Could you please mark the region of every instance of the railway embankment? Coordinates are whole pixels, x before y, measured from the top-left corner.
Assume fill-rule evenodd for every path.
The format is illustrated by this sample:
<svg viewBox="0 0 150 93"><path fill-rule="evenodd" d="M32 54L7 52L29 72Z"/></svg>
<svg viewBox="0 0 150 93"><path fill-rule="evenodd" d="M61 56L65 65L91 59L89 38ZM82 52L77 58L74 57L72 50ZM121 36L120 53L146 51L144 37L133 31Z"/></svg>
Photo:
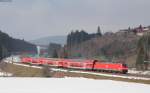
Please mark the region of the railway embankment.
<svg viewBox="0 0 150 93"><path fill-rule="evenodd" d="M124 75L118 75L118 74L116 75L112 74L100 73L81 71L68 70L66 69L54 68L39 66L28 65L19 63L11 63L2 62L0 63L0 67L3 71L14 74L11 76L16 77L54 77L58 78L71 77L81 77L95 79L103 79L119 81L132 82L147 84L150 84L150 78L145 77L144 79L144 77L128 76L128 74Z"/></svg>

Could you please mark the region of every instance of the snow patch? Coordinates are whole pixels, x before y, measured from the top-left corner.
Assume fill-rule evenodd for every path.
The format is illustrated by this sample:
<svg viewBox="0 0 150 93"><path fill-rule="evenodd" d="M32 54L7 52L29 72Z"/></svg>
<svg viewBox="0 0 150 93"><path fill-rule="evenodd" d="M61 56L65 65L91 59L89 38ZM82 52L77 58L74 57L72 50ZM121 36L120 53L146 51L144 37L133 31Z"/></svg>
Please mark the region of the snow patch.
<svg viewBox="0 0 150 93"><path fill-rule="evenodd" d="M68 72L68 70L62 69L51 68L51 70L56 71Z"/></svg>
<svg viewBox="0 0 150 93"><path fill-rule="evenodd" d="M5 62L9 63L16 62L20 62L21 60L20 61L20 56L18 55L15 55L8 57L2 60Z"/></svg>
<svg viewBox="0 0 150 93"><path fill-rule="evenodd" d="M144 80L150 80L150 78L139 77L131 76L127 76L117 75L107 74L99 73L89 72L75 71L69 71L71 72L78 73L82 73L94 75L97 75L109 77L115 77L122 78L131 79Z"/></svg>
<svg viewBox="0 0 150 93"><path fill-rule="evenodd" d="M13 64L21 66L28 67L37 68L42 69L42 67L38 66L26 65L27 64L17 63L13 63Z"/></svg>
<svg viewBox="0 0 150 93"><path fill-rule="evenodd" d="M132 74L136 74L145 75L150 75L150 71L142 71L132 70L128 70L128 73Z"/></svg>
<svg viewBox="0 0 150 93"><path fill-rule="evenodd" d="M0 72L0 77L11 77L13 74L6 72Z"/></svg>

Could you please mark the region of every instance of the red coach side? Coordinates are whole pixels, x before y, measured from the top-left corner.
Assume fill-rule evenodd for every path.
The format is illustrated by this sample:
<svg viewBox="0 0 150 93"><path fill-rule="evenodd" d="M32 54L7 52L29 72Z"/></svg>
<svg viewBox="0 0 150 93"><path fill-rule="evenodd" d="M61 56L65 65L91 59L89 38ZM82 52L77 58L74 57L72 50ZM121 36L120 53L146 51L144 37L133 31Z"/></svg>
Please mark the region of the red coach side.
<svg viewBox="0 0 150 93"><path fill-rule="evenodd" d="M124 73L124 74L128 72L128 66L127 68L126 64L118 63L108 63L107 61L107 63L104 61L94 60L78 59L63 59L47 58L36 58L26 57L22 57L21 59L22 63L36 64L39 65L46 65L58 67L69 68L77 69L92 70L107 71L111 71Z"/></svg>
<svg viewBox="0 0 150 93"><path fill-rule="evenodd" d="M62 67L63 66L63 62L62 59L59 59L47 58L47 62L46 63L50 66Z"/></svg>
<svg viewBox="0 0 150 93"><path fill-rule="evenodd" d="M75 59L64 59L63 62L63 67L68 68L82 69L88 69L92 70L93 65L93 61L91 60Z"/></svg>
<svg viewBox="0 0 150 93"><path fill-rule="evenodd" d="M93 69L96 70L102 70L111 71L115 71L123 73L127 73L128 68L126 68L128 67L121 63L108 63L100 62L96 62Z"/></svg>
<svg viewBox="0 0 150 93"><path fill-rule="evenodd" d="M21 57L21 62L24 63L31 63L32 62L32 58L28 57L23 57L22 59Z"/></svg>

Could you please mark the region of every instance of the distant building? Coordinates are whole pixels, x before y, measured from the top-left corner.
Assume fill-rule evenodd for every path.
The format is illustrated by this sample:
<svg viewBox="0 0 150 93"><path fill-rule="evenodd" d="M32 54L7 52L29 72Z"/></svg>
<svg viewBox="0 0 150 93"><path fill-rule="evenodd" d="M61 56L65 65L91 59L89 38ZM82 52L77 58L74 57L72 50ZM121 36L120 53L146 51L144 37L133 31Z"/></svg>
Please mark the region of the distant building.
<svg viewBox="0 0 150 93"><path fill-rule="evenodd" d="M129 33L132 32L139 36L142 36L148 32L150 32L150 26L144 27L141 25L138 27L136 27L131 29L130 27L127 29L123 29L118 32L122 33L121 32L125 33Z"/></svg>
<svg viewBox="0 0 150 93"><path fill-rule="evenodd" d="M150 32L150 27L149 26L147 27L142 27L142 25L138 26L140 27L134 28L134 30L138 36L142 36L148 32Z"/></svg>

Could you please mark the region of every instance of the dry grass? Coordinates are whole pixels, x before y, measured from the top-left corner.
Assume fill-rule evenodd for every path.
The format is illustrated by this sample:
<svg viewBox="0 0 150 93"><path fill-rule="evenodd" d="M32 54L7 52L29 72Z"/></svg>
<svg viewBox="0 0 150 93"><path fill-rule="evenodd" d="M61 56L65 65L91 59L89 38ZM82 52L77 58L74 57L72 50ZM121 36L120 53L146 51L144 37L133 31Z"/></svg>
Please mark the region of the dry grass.
<svg viewBox="0 0 150 93"><path fill-rule="evenodd" d="M81 77L93 79L103 79L112 80L119 81L130 82L141 83L146 84L150 84L150 80L142 80L130 79L115 77L110 77L97 75L93 75L85 73L81 73L83 74L79 73L67 72L57 72L55 75L55 77L61 77L65 76L70 77ZM60 74L57 74L58 73Z"/></svg>
<svg viewBox="0 0 150 93"><path fill-rule="evenodd" d="M2 63L4 62L0 63L0 64L2 68L1 69L6 72L12 73L14 77L44 77L47 76L43 74L45 74L44 71L45 73L44 69L41 69L29 67L19 66L9 63ZM51 74L53 73L49 73L49 77Z"/></svg>

